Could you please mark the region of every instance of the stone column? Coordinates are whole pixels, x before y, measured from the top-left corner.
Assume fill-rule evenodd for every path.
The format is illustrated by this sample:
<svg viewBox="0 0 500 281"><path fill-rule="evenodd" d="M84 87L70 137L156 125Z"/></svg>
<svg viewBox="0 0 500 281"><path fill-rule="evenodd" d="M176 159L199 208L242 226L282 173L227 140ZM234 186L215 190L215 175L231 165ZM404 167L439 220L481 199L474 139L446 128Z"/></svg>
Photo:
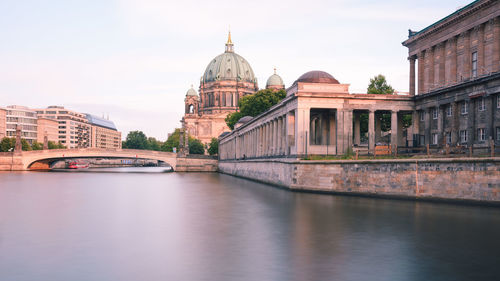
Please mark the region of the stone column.
<svg viewBox="0 0 500 281"><path fill-rule="evenodd" d="M419 112L416 110L415 109L412 113L412 130L413 128L412 134L412 138L411 138L413 141L410 146L413 146L413 144L418 142L419 131L420 123L420 119Z"/></svg>
<svg viewBox="0 0 500 281"><path fill-rule="evenodd" d="M451 141L452 145L456 145L459 141L460 140L459 131L459 109L458 102L454 102L451 104L452 108L452 112L451 137Z"/></svg>
<svg viewBox="0 0 500 281"><path fill-rule="evenodd" d="M344 153L348 151L347 150L352 148L353 140L353 110L351 109L346 109L344 113L344 131L345 135L344 148Z"/></svg>
<svg viewBox="0 0 500 281"><path fill-rule="evenodd" d="M398 112L397 110L393 110L392 112L391 110L391 146L398 145Z"/></svg>
<svg viewBox="0 0 500 281"><path fill-rule="evenodd" d="M22 152L22 145L21 136L22 132L21 125L17 124L16 127L16 135L15 146L13 151L14 155L20 155Z"/></svg>
<svg viewBox="0 0 500 281"><path fill-rule="evenodd" d="M419 53L418 58L418 94L421 94L425 92L424 85L424 74L425 56L425 51L423 51Z"/></svg>
<svg viewBox="0 0 500 281"><path fill-rule="evenodd" d="M486 73L485 70L485 64L484 57L485 59L484 52L484 28L485 28L484 24L482 24L478 26L478 50L477 57L478 55L477 62L477 72L478 76L480 76Z"/></svg>
<svg viewBox="0 0 500 281"><path fill-rule="evenodd" d="M261 157L264 155L265 137L264 126L262 123L259 127L259 157Z"/></svg>
<svg viewBox="0 0 500 281"><path fill-rule="evenodd" d="M495 95L491 95L486 98L486 104L487 108L486 113L486 140L495 139L495 135L494 120L496 108L495 101Z"/></svg>
<svg viewBox="0 0 500 281"><path fill-rule="evenodd" d="M457 81L457 43L458 41L456 36L450 39L451 48L451 52L450 56L451 60L450 65L450 78L449 83L452 84L456 83Z"/></svg>
<svg viewBox="0 0 500 281"><path fill-rule="evenodd" d="M431 143L431 123L430 108L425 108L424 111L424 133L425 143L426 145Z"/></svg>
<svg viewBox="0 0 500 281"><path fill-rule="evenodd" d="M444 108L446 108L442 105L438 105L438 109L437 107L438 113L438 146L442 146L443 145L444 133L444 114L445 116Z"/></svg>
<svg viewBox="0 0 500 281"><path fill-rule="evenodd" d="M500 17L496 17L493 21L493 46L492 67L492 72L495 72L500 71Z"/></svg>
<svg viewBox="0 0 500 281"><path fill-rule="evenodd" d="M346 138L345 133L345 129L344 110L339 108L336 112L337 128L337 144L336 148L337 154L343 154L344 152L344 143Z"/></svg>
<svg viewBox="0 0 500 281"><path fill-rule="evenodd" d="M409 57L410 65L410 76L409 83L410 83L409 87L410 91L410 95L415 95L415 60L416 60L415 56L411 56L413 57ZM359 117L358 118L359 120Z"/></svg>
<svg viewBox="0 0 500 281"><path fill-rule="evenodd" d="M464 51L463 60L462 77L461 81L465 80L471 77L471 52L470 35L470 31L465 31L464 34Z"/></svg>
<svg viewBox="0 0 500 281"><path fill-rule="evenodd" d="M354 144L359 146L360 144L360 113L354 113Z"/></svg>
<svg viewBox="0 0 500 281"><path fill-rule="evenodd" d="M374 110L370 110L369 112L368 127L368 133L369 151L370 153L374 153L375 143L375 112Z"/></svg>
<svg viewBox="0 0 500 281"><path fill-rule="evenodd" d="M428 51L429 55L428 63L426 66L427 72L428 72L426 84L425 88L427 92L435 88L434 80L435 58L435 51L434 47L430 47Z"/></svg>
<svg viewBox="0 0 500 281"><path fill-rule="evenodd" d="M467 127L468 133L468 145L472 145L475 141L476 137L475 122L475 116L476 106L475 99L471 99L469 102L467 121L468 129Z"/></svg>
<svg viewBox="0 0 500 281"><path fill-rule="evenodd" d="M445 52L446 42L444 42L439 44L439 70L438 81L436 84L436 86L441 87L445 85L445 68L446 54Z"/></svg>
<svg viewBox="0 0 500 281"><path fill-rule="evenodd" d="M381 131L382 133L381 124L382 124L381 117L382 119L381 114L376 114L375 117L375 142L378 142L381 138Z"/></svg>
<svg viewBox="0 0 500 281"><path fill-rule="evenodd" d="M48 138L47 133L45 130L44 139L43 146L43 150L47 150L49 149L48 144Z"/></svg>

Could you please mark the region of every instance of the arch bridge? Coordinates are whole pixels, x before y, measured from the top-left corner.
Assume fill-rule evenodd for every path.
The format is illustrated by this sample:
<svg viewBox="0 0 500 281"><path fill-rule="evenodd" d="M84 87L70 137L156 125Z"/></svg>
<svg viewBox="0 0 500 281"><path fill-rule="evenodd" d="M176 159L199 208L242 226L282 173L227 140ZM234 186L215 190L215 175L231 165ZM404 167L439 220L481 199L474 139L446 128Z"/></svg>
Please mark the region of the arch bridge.
<svg viewBox="0 0 500 281"><path fill-rule="evenodd" d="M170 165L175 172L177 165L177 154L170 152L165 152L145 150L125 149L112 149L90 148L81 148L79 149L61 149L47 150L25 151L14 153L12 157L12 170L26 170L49 169L54 162L66 159L83 158L114 158L137 159L145 159L162 161Z"/></svg>

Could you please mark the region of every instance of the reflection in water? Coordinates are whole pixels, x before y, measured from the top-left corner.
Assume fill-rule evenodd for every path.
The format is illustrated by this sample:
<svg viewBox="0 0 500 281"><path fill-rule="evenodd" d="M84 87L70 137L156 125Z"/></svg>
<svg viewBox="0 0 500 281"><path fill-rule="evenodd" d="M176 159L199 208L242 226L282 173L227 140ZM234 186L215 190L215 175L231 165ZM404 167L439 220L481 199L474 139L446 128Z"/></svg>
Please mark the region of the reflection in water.
<svg viewBox="0 0 500 281"><path fill-rule="evenodd" d="M500 247L500 209L402 201L295 193L224 175L205 173L96 173L89 171L81 173L0 173L0 280L466 280L495 279L500 273L497 251Z"/></svg>

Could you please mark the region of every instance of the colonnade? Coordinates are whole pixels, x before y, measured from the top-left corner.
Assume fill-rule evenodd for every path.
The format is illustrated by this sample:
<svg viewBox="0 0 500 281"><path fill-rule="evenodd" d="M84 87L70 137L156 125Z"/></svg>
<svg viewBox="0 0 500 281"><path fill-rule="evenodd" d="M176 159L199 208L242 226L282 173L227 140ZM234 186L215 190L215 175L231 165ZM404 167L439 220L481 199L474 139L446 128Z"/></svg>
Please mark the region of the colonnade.
<svg viewBox="0 0 500 281"><path fill-rule="evenodd" d="M278 156L285 156L289 151L287 148L287 137L288 126L286 114L276 117L248 130L242 132L238 132L238 136L234 138L235 154L235 158L239 159Z"/></svg>

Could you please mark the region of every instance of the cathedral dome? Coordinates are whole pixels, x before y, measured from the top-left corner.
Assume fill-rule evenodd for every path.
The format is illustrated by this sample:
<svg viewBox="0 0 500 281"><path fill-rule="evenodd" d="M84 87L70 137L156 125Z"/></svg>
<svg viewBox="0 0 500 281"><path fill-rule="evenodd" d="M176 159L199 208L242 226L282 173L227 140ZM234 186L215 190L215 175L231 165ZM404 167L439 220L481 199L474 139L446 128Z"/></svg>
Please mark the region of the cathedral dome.
<svg viewBox="0 0 500 281"><path fill-rule="evenodd" d="M212 60L208 65L202 78L202 82L210 82L223 80L238 81L242 81L254 83L256 82L255 76L253 71L249 63L241 56L235 53L233 47L233 42L232 44L230 33L229 34L228 42L226 44L226 50L223 54L219 55Z"/></svg>
<svg viewBox="0 0 500 281"><path fill-rule="evenodd" d="M276 68L274 71L274 74L269 77L266 84L266 88L273 87L277 87L284 88L284 84L282 78L278 75L276 73Z"/></svg>
<svg viewBox="0 0 500 281"><path fill-rule="evenodd" d="M300 82L313 83L323 83L340 84L338 80L336 80L333 76L326 72L322 71L311 71L304 74L297 79L294 83Z"/></svg>
<svg viewBox="0 0 500 281"><path fill-rule="evenodd" d="M191 88L187 91L186 96L198 96L197 92L196 91L191 84Z"/></svg>

